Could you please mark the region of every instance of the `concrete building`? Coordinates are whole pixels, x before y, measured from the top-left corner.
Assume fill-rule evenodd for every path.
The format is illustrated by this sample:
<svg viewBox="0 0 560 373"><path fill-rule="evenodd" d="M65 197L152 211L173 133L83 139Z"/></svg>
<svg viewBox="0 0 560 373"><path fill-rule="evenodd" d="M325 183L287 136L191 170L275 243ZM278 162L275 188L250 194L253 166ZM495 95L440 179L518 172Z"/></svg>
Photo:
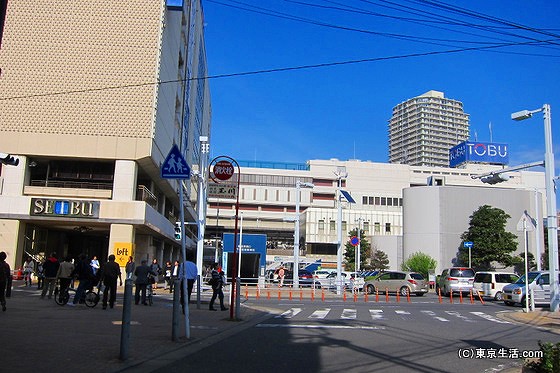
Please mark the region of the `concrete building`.
<svg viewBox="0 0 560 373"><path fill-rule="evenodd" d="M104 2L102 7L83 0L66 2L10 0L2 1L0 69L0 151L16 155L20 160L18 167L4 166L0 169L0 250L7 251L9 263L17 269L26 255L37 257L56 251L59 256L96 255L103 261L111 252L117 254L117 261L133 254L136 260L157 258L161 261L178 258L179 246L173 237L174 225L179 216L178 181L161 179L161 166L173 145L179 145L188 164L195 165L207 154L201 152L199 136L209 136L211 115L209 86L204 79L196 79L207 75L201 1L129 0ZM195 221L197 201L196 179L186 187L186 220ZM188 248L196 248L196 231L186 231Z"/></svg>
<svg viewBox="0 0 560 373"><path fill-rule="evenodd" d="M296 181L309 182L315 185L314 189L300 188L300 255L309 261L321 258L325 263L335 264L338 244L337 189L338 180L335 172L343 167L348 176L342 180L342 189L350 193L356 203L342 202L342 219L343 245L349 240L348 233L360 225L372 247L383 251L388 255L391 269L399 269L402 262L413 252L422 251L434 257L438 263L438 270L451 266L461 244L460 235L468 229L469 217L482 205L486 204L503 209L512 217L506 228L518 236L518 250L523 250L523 235L515 229L518 220L525 210L541 222L544 209L544 173L531 171L513 172L510 181L491 186L471 177L500 167L491 165L469 164L461 169L366 162L356 160L344 161L334 160L311 160L305 165L288 164L282 169L279 163L275 168L255 167L242 167L239 209L243 214L243 234L252 233L267 234L269 245L268 260L292 260L295 227L293 220L296 208ZM236 200L209 198L206 230L208 245L214 245L223 232L233 232ZM534 254L537 232L530 234L530 249ZM539 232L542 240L542 226Z"/></svg>
<svg viewBox="0 0 560 373"><path fill-rule="evenodd" d="M469 139L469 115L464 112L462 102L444 97L444 93L432 90L397 105L393 108L393 114L389 122L388 130L389 144L389 162L418 166L439 167L449 167L449 149L458 144Z"/></svg>

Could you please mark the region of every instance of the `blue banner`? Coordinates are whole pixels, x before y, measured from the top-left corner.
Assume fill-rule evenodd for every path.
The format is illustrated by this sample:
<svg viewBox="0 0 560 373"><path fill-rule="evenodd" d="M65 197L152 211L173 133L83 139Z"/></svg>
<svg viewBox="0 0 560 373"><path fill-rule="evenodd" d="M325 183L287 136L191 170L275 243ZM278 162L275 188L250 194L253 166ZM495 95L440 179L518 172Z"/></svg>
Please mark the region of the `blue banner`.
<svg viewBox="0 0 560 373"><path fill-rule="evenodd" d="M449 154L449 166L453 168L465 162L476 163L483 163L505 165L509 163L508 144L494 143L470 142L466 141L450 149Z"/></svg>

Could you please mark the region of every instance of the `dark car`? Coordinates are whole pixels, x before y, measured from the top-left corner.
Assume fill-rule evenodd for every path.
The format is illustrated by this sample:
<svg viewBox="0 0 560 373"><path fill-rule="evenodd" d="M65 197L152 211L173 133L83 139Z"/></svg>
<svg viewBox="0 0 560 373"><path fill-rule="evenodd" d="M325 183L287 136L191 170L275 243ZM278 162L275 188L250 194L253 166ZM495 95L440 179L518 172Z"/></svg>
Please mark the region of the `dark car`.
<svg viewBox="0 0 560 373"><path fill-rule="evenodd" d="M299 269L298 272L299 285L303 287L310 287L314 286L316 288L321 288L320 284L314 277L313 273L308 270L304 269ZM286 271L285 283L293 283L293 271Z"/></svg>

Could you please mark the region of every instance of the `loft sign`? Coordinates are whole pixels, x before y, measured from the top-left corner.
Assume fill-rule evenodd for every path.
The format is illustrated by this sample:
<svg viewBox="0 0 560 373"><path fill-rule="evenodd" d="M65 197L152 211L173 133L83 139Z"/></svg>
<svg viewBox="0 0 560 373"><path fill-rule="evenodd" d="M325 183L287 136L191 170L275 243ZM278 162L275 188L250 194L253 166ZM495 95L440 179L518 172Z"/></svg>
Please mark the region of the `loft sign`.
<svg viewBox="0 0 560 373"><path fill-rule="evenodd" d="M450 167L455 167L465 162L494 164L505 165L509 163L508 145L500 143L477 143L465 141L450 149L449 154L449 163Z"/></svg>
<svg viewBox="0 0 560 373"><path fill-rule="evenodd" d="M70 217L75 218L99 218L99 201L75 200L61 200L38 198L32 198L31 203L31 209L30 214L34 216Z"/></svg>

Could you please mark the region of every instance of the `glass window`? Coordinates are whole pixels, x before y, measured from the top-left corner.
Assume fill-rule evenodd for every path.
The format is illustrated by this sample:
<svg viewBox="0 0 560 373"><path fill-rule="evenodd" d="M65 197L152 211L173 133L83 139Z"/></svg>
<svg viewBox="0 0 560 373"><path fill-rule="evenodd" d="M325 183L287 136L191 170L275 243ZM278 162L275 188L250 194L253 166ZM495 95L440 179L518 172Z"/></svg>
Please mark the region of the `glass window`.
<svg viewBox="0 0 560 373"><path fill-rule="evenodd" d="M386 233L390 233L391 231L391 223L386 223L385 226L385 231Z"/></svg>
<svg viewBox="0 0 560 373"><path fill-rule="evenodd" d="M342 232L346 232L347 230L347 223L346 221L342 221Z"/></svg>
<svg viewBox="0 0 560 373"><path fill-rule="evenodd" d="M380 197L375 197L375 205L378 206L381 204L380 201Z"/></svg>
<svg viewBox="0 0 560 373"><path fill-rule="evenodd" d="M336 221L332 220L331 219L329 223L330 227L329 228L331 232L335 231L336 229Z"/></svg>
<svg viewBox="0 0 560 373"><path fill-rule="evenodd" d="M386 206L387 204L386 197L381 197L381 206Z"/></svg>
<svg viewBox="0 0 560 373"><path fill-rule="evenodd" d="M318 230L320 231L324 231L325 227L325 221L323 220L319 220L318 223Z"/></svg>
<svg viewBox="0 0 560 373"><path fill-rule="evenodd" d="M362 203L363 205L367 205L368 203L368 198L367 196L363 196L362 199Z"/></svg>
<svg viewBox="0 0 560 373"><path fill-rule="evenodd" d="M374 197L369 197L369 203L370 205L374 205Z"/></svg>
<svg viewBox="0 0 560 373"><path fill-rule="evenodd" d="M375 234L379 234L380 232L380 224L379 222L375 222L374 225L374 232Z"/></svg>
<svg viewBox="0 0 560 373"><path fill-rule="evenodd" d="M362 227L364 232L369 232L369 222L363 222L363 227Z"/></svg>

